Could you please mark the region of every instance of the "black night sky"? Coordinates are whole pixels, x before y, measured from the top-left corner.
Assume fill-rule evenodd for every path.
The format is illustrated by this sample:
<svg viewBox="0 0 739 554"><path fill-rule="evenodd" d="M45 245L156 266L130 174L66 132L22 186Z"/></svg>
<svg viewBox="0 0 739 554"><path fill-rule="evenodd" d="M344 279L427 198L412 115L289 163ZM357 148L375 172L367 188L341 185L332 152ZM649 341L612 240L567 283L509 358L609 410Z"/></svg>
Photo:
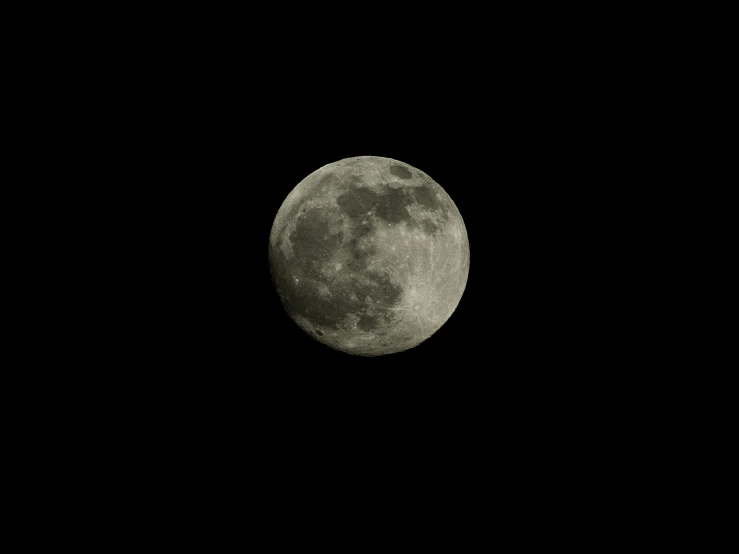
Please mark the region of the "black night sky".
<svg viewBox="0 0 739 554"><path fill-rule="evenodd" d="M484 14L427 14L427 19L407 18L381 27L355 15L351 25L338 26L300 18L272 33L272 16L245 13L242 21L178 29L183 38L161 46L161 57L145 56L152 65L144 108L129 107L120 118L138 134L129 150L148 165L132 182L147 201L137 211L147 264L135 281L144 296L128 293L143 309L125 355L141 361L140 377L158 394L202 405L204 410L239 410L243 403L264 408L267 419L300 418L333 403L336 417L360 408L372 414L399 409L456 411L474 419L487 410L545 414L576 405L584 413L613 402L635 375L628 373L636 345L645 338L630 327L629 316L639 276L636 230L643 215L630 152L630 38L620 6L612 5L577 14L540 14L498 9ZM355 357L331 350L310 338L285 314L270 279L267 252L271 224L285 196L306 176L325 164L361 154L395 158L427 172L449 193L463 216L469 235L471 258L468 286L455 313L432 338L407 352L374 358Z"/></svg>
<svg viewBox="0 0 739 554"><path fill-rule="evenodd" d="M39 472L63 458L92 480L97 495L127 510L119 520L128 528L154 528L173 511L160 498L198 515L205 511L249 540L263 521L271 542L287 535L310 541L292 522L319 515L330 536L343 523L319 510L322 501L359 520L350 507L359 502L382 516L421 503L445 520L462 519L466 528L454 537L456 551L468 528L508 527L506 518L518 520L517 542L533 535L551 543L558 538L532 521L530 513L555 522L561 513L575 535L592 526L586 516L629 527L641 498L636 479L671 413L659 413L666 367L653 345L660 307L653 296L663 285L650 269L669 231L648 232L662 205L654 185L660 175L643 173L639 162L650 157L656 136L643 121L645 85L659 57L643 63L636 39L641 33L625 2L576 7L492 4L479 9L430 2L411 12L375 3L322 8L314 3L220 6L205 4L115 15L82 50L99 54L94 65L82 65L86 86L74 87L80 77L65 73L75 60L65 58L55 90L67 87L77 104L59 100L71 125L54 130L61 140L81 129L90 140L75 150L94 186L79 199L100 221L83 232L99 240L88 271L72 274L94 293L88 331L74 337L91 369L67 357L49 368L56 376L45 384L66 413L80 414L72 424L51 414L44 426L58 425L59 449L45 446ZM365 155L394 158L424 171L447 191L463 216L470 242L470 274L457 310L432 338L405 352L368 359L335 351L311 339L285 313L269 275L268 242L273 220L287 194L308 174L339 159ZM627 494L625 512L612 518L593 506ZM79 175L59 170L58 188ZM70 437L76 434L91 454L81 453ZM166 537L189 537L180 525ZM586 515L561 508L575 502ZM56 479L78 486L64 471ZM655 465L647 480L665 473ZM208 533L209 546L222 532ZM406 512L393 517L405 526ZM603 537L622 536L621 527Z"/></svg>

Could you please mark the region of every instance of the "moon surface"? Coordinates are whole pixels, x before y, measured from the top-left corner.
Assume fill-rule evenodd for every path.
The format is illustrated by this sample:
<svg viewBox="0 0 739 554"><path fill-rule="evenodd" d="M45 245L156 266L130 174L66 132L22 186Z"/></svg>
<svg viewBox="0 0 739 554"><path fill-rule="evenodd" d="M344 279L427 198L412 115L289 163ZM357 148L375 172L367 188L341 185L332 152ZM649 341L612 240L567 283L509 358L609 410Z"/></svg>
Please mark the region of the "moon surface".
<svg viewBox="0 0 739 554"><path fill-rule="evenodd" d="M339 160L320 168L303 179L285 199L276 216L270 234L269 257L272 279L286 312L305 332L332 348L354 355L377 356L408 350L429 338L448 320L458 305L466 285L469 269L469 246L466 228L457 207L443 188L421 170L394 159L370 156L362 156Z"/></svg>

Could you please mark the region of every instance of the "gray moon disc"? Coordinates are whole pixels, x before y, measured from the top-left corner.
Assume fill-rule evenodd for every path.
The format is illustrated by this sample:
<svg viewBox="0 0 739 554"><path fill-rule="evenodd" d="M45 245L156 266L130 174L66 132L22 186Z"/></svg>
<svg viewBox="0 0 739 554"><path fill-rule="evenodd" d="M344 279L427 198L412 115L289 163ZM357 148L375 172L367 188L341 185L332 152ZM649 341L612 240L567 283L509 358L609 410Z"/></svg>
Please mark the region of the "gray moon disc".
<svg viewBox="0 0 739 554"><path fill-rule="evenodd" d="M375 356L403 351L418 345L436 332L450 317L458 305L466 286L470 260L468 236L461 214L445 190L421 170L394 159L370 156L361 156L341 160L321 167L303 179L284 200L274 220L269 240L269 260L272 279L286 312L305 331L317 340L335 349L354 355Z"/></svg>

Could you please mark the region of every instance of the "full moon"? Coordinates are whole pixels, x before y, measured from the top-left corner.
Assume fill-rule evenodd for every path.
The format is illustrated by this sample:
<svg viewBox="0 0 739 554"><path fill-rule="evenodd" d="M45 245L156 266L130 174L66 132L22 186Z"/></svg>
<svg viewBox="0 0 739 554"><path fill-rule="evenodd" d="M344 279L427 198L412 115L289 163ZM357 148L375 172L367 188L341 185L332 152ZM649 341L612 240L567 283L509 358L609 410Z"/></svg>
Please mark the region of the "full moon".
<svg viewBox="0 0 739 554"><path fill-rule="evenodd" d="M320 168L303 179L287 196L275 217L269 240L269 260L272 279L286 312L309 335L332 348L349 354L371 356L390 354L413 348L433 335L450 317L458 305L467 283L470 256L467 233L461 214L445 190L423 171L394 159L370 156L360 156L337 161Z"/></svg>

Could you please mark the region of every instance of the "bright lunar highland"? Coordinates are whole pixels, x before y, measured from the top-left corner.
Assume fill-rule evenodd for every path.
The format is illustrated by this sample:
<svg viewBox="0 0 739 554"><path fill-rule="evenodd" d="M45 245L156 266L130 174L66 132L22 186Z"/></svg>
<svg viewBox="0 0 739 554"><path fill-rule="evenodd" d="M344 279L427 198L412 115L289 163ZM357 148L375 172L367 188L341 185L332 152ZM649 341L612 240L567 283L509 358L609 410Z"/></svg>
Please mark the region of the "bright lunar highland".
<svg viewBox="0 0 739 554"><path fill-rule="evenodd" d="M468 237L462 217L453 201L440 185L422 171L397 160L371 156L360 156L331 163L311 173L290 192L277 213L270 234L269 257L272 279L287 313L300 327L317 340L335 349L354 355L375 356L408 350L426 340L446 322L459 304L467 282L470 259Z"/></svg>

